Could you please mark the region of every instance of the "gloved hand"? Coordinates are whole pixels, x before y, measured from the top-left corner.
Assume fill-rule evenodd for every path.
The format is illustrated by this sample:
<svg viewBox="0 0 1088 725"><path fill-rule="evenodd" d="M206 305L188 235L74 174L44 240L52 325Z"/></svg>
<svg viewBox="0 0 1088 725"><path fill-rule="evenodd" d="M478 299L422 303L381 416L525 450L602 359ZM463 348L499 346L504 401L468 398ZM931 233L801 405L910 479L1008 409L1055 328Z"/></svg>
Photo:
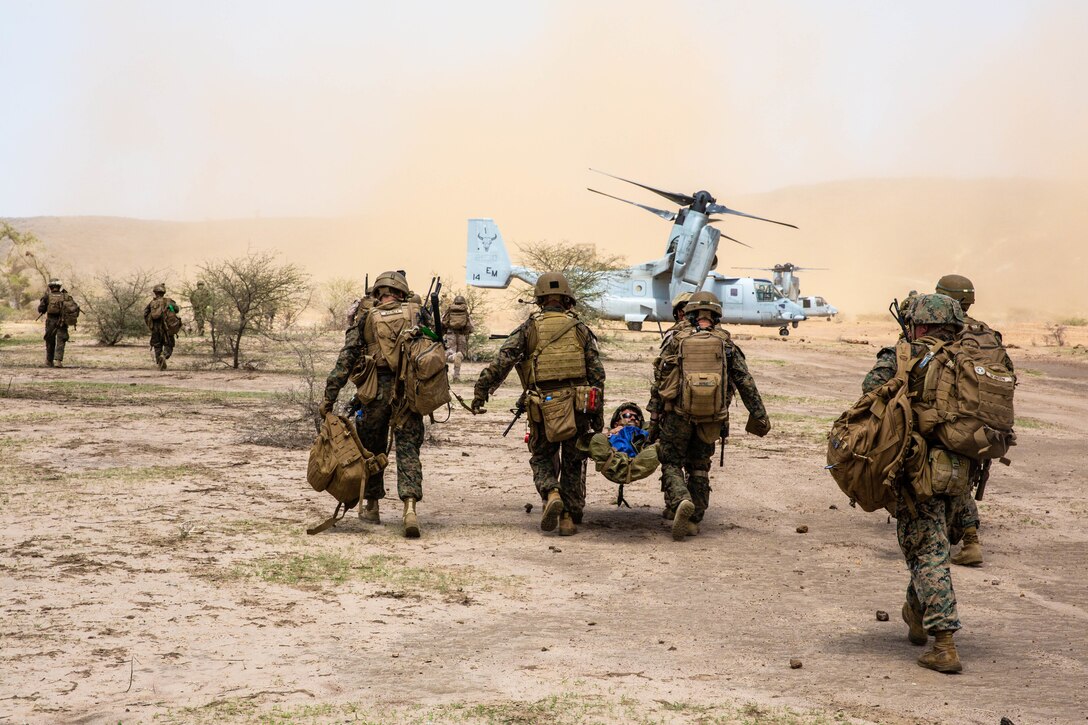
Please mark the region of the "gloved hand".
<svg viewBox="0 0 1088 725"><path fill-rule="evenodd" d="M771 429L771 423L768 417L757 417L750 414L745 428L746 432L761 437L765 436Z"/></svg>
<svg viewBox="0 0 1088 725"><path fill-rule="evenodd" d="M321 418L324 418L327 414L331 412L333 404L326 400L320 404L318 411Z"/></svg>
<svg viewBox="0 0 1088 725"><path fill-rule="evenodd" d="M474 397L471 404L471 409L474 414L479 414L486 413L486 409L484 407L486 400L482 398L478 397Z"/></svg>

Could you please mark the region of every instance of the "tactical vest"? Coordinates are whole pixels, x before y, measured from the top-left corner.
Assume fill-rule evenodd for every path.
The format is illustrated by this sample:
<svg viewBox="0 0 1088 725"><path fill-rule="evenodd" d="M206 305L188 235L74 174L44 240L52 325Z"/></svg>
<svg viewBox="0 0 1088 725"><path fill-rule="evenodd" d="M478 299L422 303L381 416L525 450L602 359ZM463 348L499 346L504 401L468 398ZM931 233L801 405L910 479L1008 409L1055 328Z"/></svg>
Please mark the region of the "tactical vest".
<svg viewBox="0 0 1088 725"><path fill-rule="evenodd" d="M400 348L397 342L404 331L418 324L420 308L416 303L391 301L371 308L367 313L363 329L363 340L366 344L366 354L374 357L378 369L397 370L400 362Z"/></svg>
<svg viewBox="0 0 1088 725"><path fill-rule="evenodd" d="M452 331L459 332L463 330L467 327L469 320L468 309L466 305L451 305L448 309L447 325Z"/></svg>
<svg viewBox="0 0 1088 725"><path fill-rule="evenodd" d="M527 348L532 351L519 366L519 373L527 388L541 385L548 388L560 387L559 383L577 384L585 382L587 374L585 362L585 348L577 332L578 320L574 313L545 311L532 314L527 331Z"/></svg>
<svg viewBox="0 0 1088 725"><path fill-rule="evenodd" d="M673 408L697 423L723 421L728 417L729 389L729 356L731 349L727 333L718 329L704 330L689 328L678 333L679 340L677 358L679 374L679 392Z"/></svg>

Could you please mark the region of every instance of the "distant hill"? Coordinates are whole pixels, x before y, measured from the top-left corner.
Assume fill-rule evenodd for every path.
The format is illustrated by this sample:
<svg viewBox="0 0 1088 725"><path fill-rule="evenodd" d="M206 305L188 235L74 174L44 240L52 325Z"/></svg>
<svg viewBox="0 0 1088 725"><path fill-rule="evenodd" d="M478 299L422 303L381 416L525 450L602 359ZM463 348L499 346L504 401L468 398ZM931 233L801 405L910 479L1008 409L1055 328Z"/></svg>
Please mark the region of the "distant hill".
<svg viewBox="0 0 1088 725"><path fill-rule="evenodd" d="M1082 238L1088 228L1088 191L1083 185L1027 180L881 179L822 183L727 199L731 206L760 215L795 222L801 230L773 234L744 219L726 229L745 240L774 238L749 250L723 241L719 270L728 274L743 266L765 266L788 261L804 266L829 267L830 271L801 274L802 293L823 295L848 313L871 313L883 310L892 296L904 296L910 289L929 290L939 275L952 271L970 276L978 287L980 318L1085 316L1086 256ZM201 260L243 254L247 249L280 251L286 260L302 264L319 279L335 276L360 276L394 266L407 269L415 286L435 271L457 286L463 284L464 219L481 212L436 208L431 216L407 221L392 214L352 218L263 218L180 222L109 217L39 217L7 219L17 228L32 231L47 244L46 258L61 272L144 266L168 270L170 281L195 278ZM664 225L657 236L622 214L604 214L584 221L566 219L573 228L585 227L585 235L570 242L595 241L601 250L625 255L632 264L660 255L666 237ZM504 219L494 212L509 241L528 238L524 230L533 226L514 212Z"/></svg>

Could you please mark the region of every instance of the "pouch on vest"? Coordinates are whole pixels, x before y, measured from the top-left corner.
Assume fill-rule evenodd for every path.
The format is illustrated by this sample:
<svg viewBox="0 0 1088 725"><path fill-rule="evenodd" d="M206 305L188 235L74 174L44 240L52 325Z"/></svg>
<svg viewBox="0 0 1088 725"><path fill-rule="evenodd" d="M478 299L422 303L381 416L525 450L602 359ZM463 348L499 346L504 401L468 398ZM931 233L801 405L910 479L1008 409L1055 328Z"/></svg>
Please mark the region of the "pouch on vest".
<svg viewBox="0 0 1088 725"><path fill-rule="evenodd" d="M930 447L924 456L924 463L917 475L910 479L918 501L920 502L937 495L956 497L966 494L972 488L972 463L969 458L941 448Z"/></svg>
<svg viewBox="0 0 1088 725"><path fill-rule="evenodd" d="M577 432L574 404L574 388L565 388L543 393L539 405L546 438L550 442L561 442L573 438Z"/></svg>
<svg viewBox="0 0 1088 725"><path fill-rule="evenodd" d="M603 409L603 392L600 388L593 386L575 386L575 401L574 406L576 411L585 414L590 415L598 413Z"/></svg>
<svg viewBox="0 0 1088 725"><path fill-rule="evenodd" d="M355 397L361 405L368 405L378 398L379 384L377 367L375 358L370 355L362 355L356 364L349 378L350 382L356 386Z"/></svg>

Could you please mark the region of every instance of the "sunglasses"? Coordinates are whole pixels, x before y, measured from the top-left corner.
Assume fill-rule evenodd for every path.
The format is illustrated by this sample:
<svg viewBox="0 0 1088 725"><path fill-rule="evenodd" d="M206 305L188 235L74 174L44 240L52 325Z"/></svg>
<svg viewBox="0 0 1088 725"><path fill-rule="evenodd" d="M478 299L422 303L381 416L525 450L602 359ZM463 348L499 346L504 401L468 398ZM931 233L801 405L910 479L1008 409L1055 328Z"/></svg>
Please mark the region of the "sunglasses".
<svg viewBox="0 0 1088 725"><path fill-rule="evenodd" d="M620 417L624 419L630 419L639 420L642 418L638 414L631 412L625 411L620 413Z"/></svg>

